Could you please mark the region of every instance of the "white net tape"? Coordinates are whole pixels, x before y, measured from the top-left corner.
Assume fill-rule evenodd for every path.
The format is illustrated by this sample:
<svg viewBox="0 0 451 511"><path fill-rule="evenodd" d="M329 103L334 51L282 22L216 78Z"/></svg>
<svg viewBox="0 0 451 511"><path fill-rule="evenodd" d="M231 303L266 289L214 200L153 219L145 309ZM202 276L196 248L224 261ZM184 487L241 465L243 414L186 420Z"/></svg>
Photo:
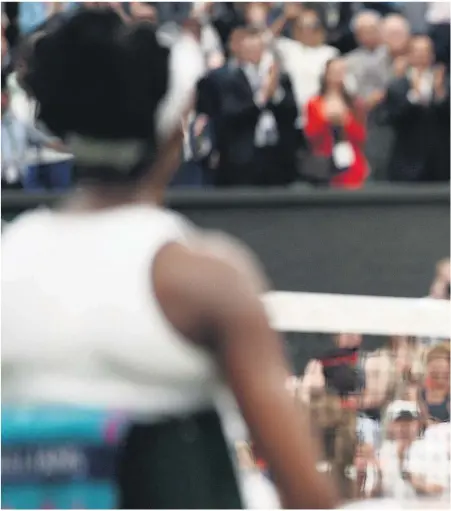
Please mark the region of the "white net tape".
<svg viewBox="0 0 451 511"><path fill-rule="evenodd" d="M295 292L270 292L263 299L272 324L275 329L284 332L309 332L336 333L340 332L379 335L399 335L426 336L444 338L450 338L450 302L445 300L421 299L309 293Z"/></svg>

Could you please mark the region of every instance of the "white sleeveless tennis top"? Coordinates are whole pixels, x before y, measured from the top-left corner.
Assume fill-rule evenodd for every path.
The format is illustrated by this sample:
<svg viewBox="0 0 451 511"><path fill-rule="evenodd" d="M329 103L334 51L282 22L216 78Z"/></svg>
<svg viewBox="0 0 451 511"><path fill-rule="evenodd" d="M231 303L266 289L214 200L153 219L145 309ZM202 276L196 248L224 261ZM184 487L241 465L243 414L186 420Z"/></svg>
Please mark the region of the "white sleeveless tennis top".
<svg viewBox="0 0 451 511"><path fill-rule="evenodd" d="M25 214L8 226L2 237L2 398L4 403L25 404L69 404L114 408L139 412L155 417L185 413L210 406L214 400L213 394L219 380L214 363L203 350L189 343L178 334L164 316L155 297L150 281L150 268L157 253L166 244L173 241L186 242L192 227L181 217L171 212L154 207L139 205L86 213L65 213L43 210Z"/></svg>

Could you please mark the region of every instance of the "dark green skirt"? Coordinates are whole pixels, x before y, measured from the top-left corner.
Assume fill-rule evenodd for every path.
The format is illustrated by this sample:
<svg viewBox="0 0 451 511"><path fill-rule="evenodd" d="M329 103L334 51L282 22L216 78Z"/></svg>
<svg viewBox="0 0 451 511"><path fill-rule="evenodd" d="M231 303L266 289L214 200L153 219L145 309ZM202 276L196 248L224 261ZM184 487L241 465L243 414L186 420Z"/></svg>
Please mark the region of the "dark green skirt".
<svg viewBox="0 0 451 511"><path fill-rule="evenodd" d="M242 504L230 452L223 433L220 420L216 411L211 410L194 414L180 419L173 419L154 424L133 424L126 435L118 457L119 508L124 509L234 509L241 508Z"/></svg>

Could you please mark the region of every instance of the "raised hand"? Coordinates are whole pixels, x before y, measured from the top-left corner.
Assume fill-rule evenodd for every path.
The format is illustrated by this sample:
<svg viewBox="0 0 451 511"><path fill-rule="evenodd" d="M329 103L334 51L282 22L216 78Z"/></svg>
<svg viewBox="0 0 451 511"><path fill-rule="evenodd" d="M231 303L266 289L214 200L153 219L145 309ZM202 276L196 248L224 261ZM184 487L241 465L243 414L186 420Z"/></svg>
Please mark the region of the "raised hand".
<svg viewBox="0 0 451 511"><path fill-rule="evenodd" d="M315 392L322 391L325 387L325 381L322 364L317 360L311 360L307 365L302 382L303 387L308 389L311 392Z"/></svg>
<svg viewBox="0 0 451 511"><path fill-rule="evenodd" d="M284 5L284 14L286 19L289 20L293 20L297 19L300 15L302 11L302 4L297 2L286 2Z"/></svg>
<svg viewBox="0 0 451 511"><path fill-rule="evenodd" d="M280 71L279 66L275 63L273 63L268 74L266 81L263 87L263 95L267 102L272 98L276 91L279 86L280 80Z"/></svg>

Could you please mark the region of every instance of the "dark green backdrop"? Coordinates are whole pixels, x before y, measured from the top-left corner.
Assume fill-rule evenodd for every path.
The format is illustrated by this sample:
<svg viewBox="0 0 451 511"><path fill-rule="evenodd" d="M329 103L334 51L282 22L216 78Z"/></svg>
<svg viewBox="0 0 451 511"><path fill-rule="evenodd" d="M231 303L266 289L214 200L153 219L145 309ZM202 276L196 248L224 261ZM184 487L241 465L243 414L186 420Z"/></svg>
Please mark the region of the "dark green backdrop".
<svg viewBox="0 0 451 511"><path fill-rule="evenodd" d="M340 192L329 190L250 191L211 191L178 193L169 196L169 205L187 216L199 226L227 231L245 241L261 258L276 289L283 290L389 296L420 297L426 295L438 260L449 255L450 235L449 187L438 185L397 186L393 185L374 186L360 192ZM3 194L3 218L11 217L26 208L44 204L52 204L58 198L54 196L30 197L24 201L24 196ZM313 352L325 346L309 339L301 342L297 339L289 343L297 366L301 367Z"/></svg>

